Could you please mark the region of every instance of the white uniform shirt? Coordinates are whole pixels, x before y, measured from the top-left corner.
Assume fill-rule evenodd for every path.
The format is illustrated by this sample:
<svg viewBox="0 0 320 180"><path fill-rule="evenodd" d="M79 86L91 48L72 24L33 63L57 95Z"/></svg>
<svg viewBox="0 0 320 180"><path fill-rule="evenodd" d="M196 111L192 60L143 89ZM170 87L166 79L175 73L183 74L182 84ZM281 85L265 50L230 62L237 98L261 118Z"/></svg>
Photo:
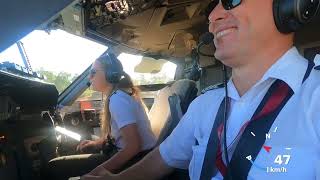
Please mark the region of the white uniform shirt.
<svg viewBox="0 0 320 180"><path fill-rule="evenodd" d="M271 179L276 180L290 179L305 180L320 179L320 71L313 70L304 84L302 83L308 64L307 60L302 57L298 52L296 48L292 48L287 52L266 72L261 80L257 83L241 97L239 95L232 81L229 81L228 86L229 96L231 100L227 130L227 144L230 144L236 136L242 125L246 123L250 119L266 93L268 89L277 78L287 83L294 92L294 94L279 114L269 132L271 139L267 138L264 145L273 147L269 153L262 148L248 174L248 179L267 180ZM169 166L186 169L189 167L189 174L192 180L199 180L207 145L213 124L219 107L225 95L223 88L214 90L210 91L199 97L191 104L187 112L171 135L160 145L160 152L163 159ZM223 179L220 173L211 179L217 180ZM194 144L197 140L199 145Z"/></svg>
<svg viewBox="0 0 320 180"><path fill-rule="evenodd" d="M120 129L130 124L136 124L138 129L139 134L142 141L142 150L148 150L154 147L156 143L156 138L152 131L149 119L141 103L136 101L135 99L124 92L120 90L118 90L110 97L110 101L109 106L111 118L111 134L114 139L115 137L115 143L118 148L123 148L125 145L120 133Z"/></svg>

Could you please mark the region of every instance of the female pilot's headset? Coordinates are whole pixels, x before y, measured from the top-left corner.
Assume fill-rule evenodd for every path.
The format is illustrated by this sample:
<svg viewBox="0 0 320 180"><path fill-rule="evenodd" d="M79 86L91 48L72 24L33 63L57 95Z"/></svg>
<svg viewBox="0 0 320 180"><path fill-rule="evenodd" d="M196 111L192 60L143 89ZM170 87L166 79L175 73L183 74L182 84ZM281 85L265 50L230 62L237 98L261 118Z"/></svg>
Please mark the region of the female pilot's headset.
<svg viewBox="0 0 320 180"><path fill-rule="evenodd" d="M295 32L304 25L309 22L317 15L320 4L319 2L320 0L273 0L273 11L275 23L277 27L280 32L285 34ZM233 9L241 4L242 0L221 0L222 6L223 4L224 9L229 10ZM213 0L208 7L212 10L219 2L219 0Z"/></svg>
<svg viewBox="0 0 320 180"><path fill-rule="evenodd" d="M106 79L109 83L114 84L118 84L120 81L124 73L122 64L121 63L116 57L114 54L110 53L107 53L103 55L102 59L106 62L107 66L106 70L105 68L105 73Z"/></svg>

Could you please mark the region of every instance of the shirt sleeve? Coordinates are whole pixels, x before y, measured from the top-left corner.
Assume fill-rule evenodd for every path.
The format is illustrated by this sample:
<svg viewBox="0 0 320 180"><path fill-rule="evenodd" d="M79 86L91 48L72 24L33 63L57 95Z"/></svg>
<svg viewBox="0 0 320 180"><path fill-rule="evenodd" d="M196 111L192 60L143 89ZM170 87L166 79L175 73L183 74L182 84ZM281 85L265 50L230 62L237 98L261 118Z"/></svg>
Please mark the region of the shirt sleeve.
<svg viewBox="0 0 320 180"><path fill-rule="evenodd" d="M164 160L166 164L174 168L187 169L191 160L192 156L192 147L195 143L194 130L195 130L193 114L194 114L196 105L192 103L189 108L185 115L182 118L177 126L164 142L161 143L159 148L162 159Z"/></svg>
<svg viewBox="0 0 320 180"><path fill-rule="evenodd" d="M111 95L109 106L110 114L115 123L119 129L120 129L127 125L136 123L136 117L137 119L135 108L136 110L136 107L133 101L130 96L125 94L121 94L121 92L117 92L117 93L112 96Z"/></svg>

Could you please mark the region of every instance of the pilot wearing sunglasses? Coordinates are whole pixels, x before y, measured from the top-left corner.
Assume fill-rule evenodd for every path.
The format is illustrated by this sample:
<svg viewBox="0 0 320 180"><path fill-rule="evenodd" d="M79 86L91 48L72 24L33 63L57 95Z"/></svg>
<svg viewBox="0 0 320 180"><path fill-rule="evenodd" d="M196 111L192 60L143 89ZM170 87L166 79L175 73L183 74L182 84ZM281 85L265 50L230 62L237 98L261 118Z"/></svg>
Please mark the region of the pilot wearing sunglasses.
<svg viewBox="0 0 320 180"><path fill-rule="evenodd" d="M209 17L209 30L214 36L214 42L216 49L214 53L216 59L232 69L232 76L228 82L226 88L217 88L210 90L193 101L185 115L170 136L157 148L136 165L117 175L109 173L101 174L89 174L81 178L86 180L103 179L147 179L160 179L173 172L174 168L189 169L190 180L240 180L244 179L271 180L295 179L302 180L320 179L320 115L319 111L320 103L320 73L314 63L306 60L299 53L293 42L295 32L309 22L315 15L319 7L319 0L223 0L211 2L212 11Z"/></svg>

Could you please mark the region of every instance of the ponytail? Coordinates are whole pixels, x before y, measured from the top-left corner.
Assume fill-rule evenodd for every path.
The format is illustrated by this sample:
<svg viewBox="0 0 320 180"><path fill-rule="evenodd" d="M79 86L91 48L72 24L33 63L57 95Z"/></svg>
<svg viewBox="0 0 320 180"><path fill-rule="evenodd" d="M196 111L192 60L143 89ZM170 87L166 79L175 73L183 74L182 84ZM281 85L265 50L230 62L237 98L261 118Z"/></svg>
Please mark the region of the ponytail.
<svg viewBox="0 0 320 180"><path fill-rule="evenodd" d="M146 112L148 110L141 97L141 92L139 88L135 86L134 86L133 82L131 78L128 74L124 72L123 77L119 82L119 83L115 85L111 93L105 97L104 102L105 102L104 105L103 112L100 119L101 119L101 138L105 139L104 138L108 135L111 135L111 116L109 107L110 101L110 97L112 96L113 92L117 90L121 90L129 94L130 95L138 102L143 106Z"/></svg>

